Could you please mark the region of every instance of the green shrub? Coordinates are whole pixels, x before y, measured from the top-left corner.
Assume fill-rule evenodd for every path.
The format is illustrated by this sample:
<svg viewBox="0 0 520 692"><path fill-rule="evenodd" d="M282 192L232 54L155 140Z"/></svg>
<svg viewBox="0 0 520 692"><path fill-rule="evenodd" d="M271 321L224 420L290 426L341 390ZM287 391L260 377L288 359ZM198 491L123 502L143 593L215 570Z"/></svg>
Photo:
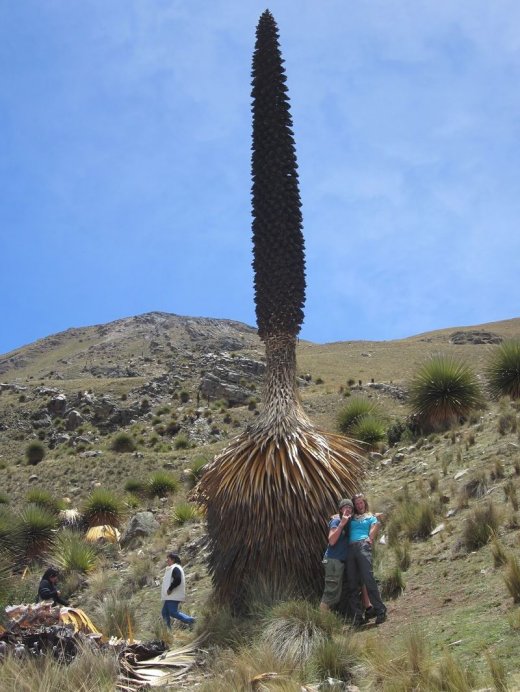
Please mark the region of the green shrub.
<svg viewBox="0 0 520 692"><path fill-rule="evenodd" d="M186 390L181 390L179 393L179 398L181 403L183 403L183 404L188 402L190 398L189 392Z"/></svg>
<svg viewBox="0 0 520 692"><path fill-rule="evenodd" d="M26 458L29 465L37 465L44 459L46 451L44 446L41 441L33 441L28 444L26 448L25 453Z"/></svg>
<svg viewBox="0 0 520 692"><path fill-rule="evenodd" d="M111 448L114 452L121 453L127 453L135 451L136 447L135 441L131 435L125 432L119 432L113 439L111 444Z"/></svg>
<svg viewBox="0 0 520 692"><path fill-rule="evenodd" d="M9 501L9 496L5 493L1 491L0 492L0 505L5 505L9 504L10 500Z"/></svg>
<svg viewBox="0 0 520 692"><path fill-rule="evenodd" d="M490 392L493 397L508 396L514 399L520 399L520 341L514 340L504 342L495 348L492 353L488 362L486 370L486 376Z"/></svg>
<svg viewBox="0 0 520 692"><path fill-rule="evenodd" d="M87 499L83 506L82 511L86 524L90 527L94 526L107 525L115 527L119 526L123 517L124 509L122 499L109 490L102 488L96 488Z"/></svg>
<svg viewBox="0 0 520 692"><path fill-rule="evenodd" d="M465 364L447 356L434 356L421 367L412 380L410 387L410 403L412 415L420 428L424 431L444 430L457 423L464 418L473 410L483 406L483 398L476 377L471 369Z"/></svg>
<svg viewBox="0 0 520 692"><path fill-rule="evenodd" d="M158 471L150 477L148 484L148 491L151 497L162 497L167 495L176 493L180 487L180 482L177 477L169 473L162 471Z"/></svg>
<svg viewBox="0 0 520 692"><path fill-rule="evenodd" d="M339 412L337 420L339 431L345 434L350 434L354 425L355 425L364 417L374 415L377 411L375 403L364 397L358 396L351 398L348 404Z"/></svg>

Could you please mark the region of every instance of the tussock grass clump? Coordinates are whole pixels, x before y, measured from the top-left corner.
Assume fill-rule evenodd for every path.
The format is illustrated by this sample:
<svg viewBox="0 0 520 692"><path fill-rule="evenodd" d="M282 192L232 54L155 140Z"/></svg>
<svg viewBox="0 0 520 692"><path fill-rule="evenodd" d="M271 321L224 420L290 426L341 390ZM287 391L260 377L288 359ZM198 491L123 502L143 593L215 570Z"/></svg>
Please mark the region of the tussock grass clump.
<svg viewBox="0 0 520 692"><path fill-rule="evenodd" d="M504 436L509 433L517 433L517 418L516 413L510 412L508 413L504 413L499 416L497 424L497 429L500 435Z"/></svg>
<svg viewBox="0 0 520 692"><path fill-rule="evenodd" d="M96 488L87 499L83 505L82 512L86 524L90 527L94 526L107 525L118 527L122 520L124 512L124 506L120 497L106 488Z"/></svg>
<svg viewBox="0 0 520 692"><path fill-rule="evenodd" d="M339 431L347 435L357 423L364 417L375 414L377 410L376 404L367 398L359 396L351 398L347 405L339 412L337 419L338 427Z"/></svg>
<svg viewBox="0 0 520 692"><path fill-rule="evenodd" d="M53 514L57 514L61 511L66 508L64 501L54 497L50 492L42 488L31 488L26 495L27 502L38 506L48 511Z"/></svg>
<svg viewBox="0 0 520 692"><path fill-rule="evenodd" d="M506 571L504 575L504 580L507 588L510 594L513 598L514 603L520 603L520 565L515 556L514 555L510 555L507 561Z"/></svg>
<svg viewBox="0 0 520 692"><path fill-rule="evenodd" d="M493 681L493 689L497 692L509 692L510 689L508 683L506 670L502 662L495 657L492 657L487 651L485 654L486 661Z"/></svg>
<svg viewBox="0 0 520 692"><path fill-rule="evenodd" d="M99 627L106 636L113 636L126 639L131 639L135 636L136 618L135 608L131 605L130 601L117 591L112 591L105 595L96 610L96 624L99 623Z"/></svg>
<svg viewBox="0 0 520 692"><path fill-rule="evenodd" d="M5 690L15 690L19 692L54 692L58 690L62 692L112 692L115 688L117 681L119 669L116 652L110 651L96 651L86 648L79 651L73 660L66 666L50 656L44 656L32 659L28 658L19 659L12 657L7 657L0 667L0 689Z"/></svg>
<svg viewBox="0 0 520 692"><path fill-rule="evenodd" d="M383 577L380 584L382 597L393 599L398 598L403 592L406 586L401 569L397 564L391 572Z"/></svg>
<svg viewBox="0 0 520 692"><path fill-rule="evenodd" d="M490 544L491 552L493 557L494 567L498 568L507 563L508 557L507 551L497 535L493 534Z"/></svg>
<svg viewBox="0 0 520 692"><path fill-rule="evenodd" d="M96 568L98 560L97 553L93 546L81 537L75 532L68 530L64 530L58 534L54 549L54 561L64 574L68 574L74 572L82 574L89 574Z"/></svg>
<svg viewBox="0 0 520 692"><path fill-rule="evenodd" d="M200 520L201 516L200 511L198 507L188 502L181 502L176 505L173 511L173 518L174 522L177 526L181 526L187 523L192 523Z"/></svg>
<svg viewBox="0 0 520 692"><path fill-rule="evenodd" d="M428 431L445 430L467 417L471 411L482 407L484 402L476 376L466 364L444 355L433 357L421 367L412 380L410 387L410 400L411 412L420 427L424 432Z"/></svg>
<svg viewBox="0 0 520 692"><path fill-rule="evenodd" d="M225 649L227 648L236 651L250 638L251 622L232 613L230 606L224 605L210 604L204 612L200 620L201 624L201 630L206 633L208 645Z"/></svg>
<svg viewBox="0 0 520 692"><path fill-rule="evenodd" d="M125 482L124 489L126 492L131 493L137 495L143 494L146 492L147 486L146 482L143 480L130 478Z"/></svg>
<svg viewBox="0 0 520 692"><path fill-rule="evenodd" d="M136 445L134 438L130 434L126 432L119 432L113 439L111 443L111 447L112 451L119 453L129 453L135 451Z"/></svg>
<svg viewBox="0 0 520 692"><path fill-rule="evenodd" d="M29 443L25 450L25 454L28 465L36 465L40 463L45 458L46 450L44 446L41 441L36 441L36 440Z"/></svg>
<svg viewBox="0 0 520 692"><path fill-rule="evenodd" d="M451 654L446 652L430 673L430 679L431 689L440 691L467 692L472 692L475 688L476 680L475 675L460 662Z"/></svg>
<svg viewBox="0 0 520 692"><path fill-rule="evenodd" d="M268 644L282 659L297 665L302 665L332 634L338 627L338 619L331 613L321 611L307 601L289 601L275 605L264 619L264 625L261 637L262 641Z"/></svg>
<svg viewBox="0 0 520 692"><path fill-rule="evenodd" d="M520 341L514 340L510 340L504 342L495 348L490 356L486 371L486 376L489 390L492 396L498 398L502 396L508 396L514 399L520 399Z"/></svg>
<svg viewBox="0 0 520 692"><path fill-rule="evenodd" d="M187 449L189 446L189 441L188 437L184 434L183 435L182 433L177 435L174 442L174 449L177 450Z"/></svg>
<svg viewBox="0 0 520 692"><path fill-rule="evenodd" d="M270 646L263 643L258 643L251 646L242 648L238 651L224 651L218 658L213 667L213 677L199 688L201 692L223 692L253 690L269 690L273 692L302 692L302 682L299 675L272 650Z"/></svg>
<svg viewBox="0 0 520 692"><path fill-rule="evenodd" d="M409 540L402 540L394 546L394 550L396 558L396 563L400 570L404 571L408 570L411 564L411 544Z"/></svg>
<svg viewBox="0 0 520 692"><path fill-rule="evenodd" d="M344 635L326 639L318 644L315 648L309 664L310 668L315 672L319 679L331 678L347 682L351 680L353 676L352 669L359 661L361 657L361 648L355 637L348 635Z"/></svg>
<svg viewBox="0 0 520 692"><path fill-rule="evenodd" d="M162 497L167 495L176 493L180 487L180 482L177 476L175 476L167 472L162 471L158 471L150 477L147 485L148 489L148 494L152 497Z"/></svg>
<svg viewBox="0 0 520 692"><path fill-rule="evenodd" d="M344 408L339 413L337 419L338 429L343 433L372 447L386 438L387 430L376 403L362 396L358 396L352 398Z"/></svg>
<svg viewBox="0 0 520 692"><path fill-rule="evenodd" d="M462 537L462 545L469 551L478 549L486 545L497 531L499 527L500 521L499 515L493 503L489 501L483 505L476 507L471 515L466 519L463 530Z"/></svg>
<svg viewBox="0 0 520 692"><path fill-rule="evenodd" d="M205 466L208 462L207 458L201 455L194 458L187 470L187 476L190 486L194 487L201 477L204 471Z"/></svg>
<svg viewBox="0 0 520 692"><path fill-rule="evenodd" d="M377 444L386 438L386 426L384 422L373 415L369 415L362 418L353 425L349 433L353 438L362 442L372 448L377 446Z"/></svg>
<svg viewBox="0 0 520 692"><path fill-rule="evenodd" d="M396 545L401 534L410 540L417 539L424 539L428 538L435 527L436 517L436 508L430 499L413 500L409 498L405 498L397 507L389 522L387 531L390 545Z"/></svg>
<svg viewBox="0 0 520 692"><path fill-rule="evenodd" d="M519 504L516 487L514 481L510 479L505 483L504 488L505 500L511 502L512 507L515 512L519 510Z"/></svg>

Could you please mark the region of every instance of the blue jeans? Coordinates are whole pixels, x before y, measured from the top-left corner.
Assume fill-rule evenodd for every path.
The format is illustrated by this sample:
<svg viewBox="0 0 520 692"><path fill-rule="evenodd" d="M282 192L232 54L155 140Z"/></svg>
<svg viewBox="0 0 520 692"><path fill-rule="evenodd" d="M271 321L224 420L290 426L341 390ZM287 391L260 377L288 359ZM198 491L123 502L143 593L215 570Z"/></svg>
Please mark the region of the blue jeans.
<svg viewBox="0 0 520 692"><path fill-rule="evenodd" d="M171 630L171 622L170 618L174 618L179 620L185 624L191 624L195 622L196 619L184 613L179 610L180 601L169 600L165 600L161 611L162 617L167 627Z"/></svg>

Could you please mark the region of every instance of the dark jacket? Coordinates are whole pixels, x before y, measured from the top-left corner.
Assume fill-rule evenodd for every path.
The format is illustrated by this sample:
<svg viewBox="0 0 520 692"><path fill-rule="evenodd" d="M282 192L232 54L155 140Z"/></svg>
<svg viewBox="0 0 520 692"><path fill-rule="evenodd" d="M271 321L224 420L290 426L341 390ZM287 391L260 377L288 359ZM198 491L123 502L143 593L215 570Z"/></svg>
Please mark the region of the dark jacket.
<svg viewBox="0 0 520 692"><path fill-rule="evenodd" d="M38 589L38 592L36 602L52 600L54 605L60 604L66 606L69 604L65 599L61 598L55 585L47 579L41 579Z"/></svg>

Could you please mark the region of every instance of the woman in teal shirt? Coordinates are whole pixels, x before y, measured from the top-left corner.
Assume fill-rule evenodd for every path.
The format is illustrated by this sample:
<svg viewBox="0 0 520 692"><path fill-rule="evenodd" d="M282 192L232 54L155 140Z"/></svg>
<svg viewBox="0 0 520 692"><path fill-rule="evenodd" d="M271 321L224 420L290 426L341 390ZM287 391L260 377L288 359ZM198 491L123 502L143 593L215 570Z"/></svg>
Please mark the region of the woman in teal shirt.
<svg viewBox="0 0 520 692"><path fill-rule="evenodd" d="M372 565L372 545L377 535L379 528L379 523L377 517L370 513L368 504L363 494L357 494L352 499L354 506L354 514L350 520L349 527L349 546L346 566L350 605L354 625L361 625L363 621L362 605L360 595L360 585L365 584L372 605L376 614L376 625L382 624L386 619L386 607L381 598L379 590L373 574Z"/></svg>

